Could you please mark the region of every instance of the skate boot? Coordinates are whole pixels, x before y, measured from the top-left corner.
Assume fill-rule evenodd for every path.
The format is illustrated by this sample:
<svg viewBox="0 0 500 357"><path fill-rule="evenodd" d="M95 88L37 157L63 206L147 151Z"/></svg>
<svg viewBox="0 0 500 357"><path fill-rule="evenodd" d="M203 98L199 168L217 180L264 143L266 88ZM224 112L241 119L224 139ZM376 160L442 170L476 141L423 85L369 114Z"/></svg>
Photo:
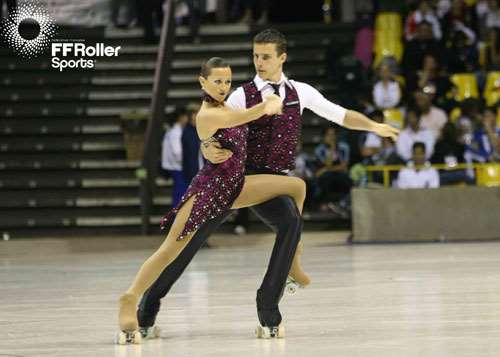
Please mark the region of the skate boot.
<svg viewBox="0 0 500 357"><path fill-rule="evenodd" d="M285 338L285 329L282 323L282 317L280 313L279 309L277 305L271 306L264 306L264 305L259 297L259 291L257 294L257 308L258 316L260 324L256 327L255 332L257 338L269 339L270 338Z"/></svg>
<svg viewBox="0 0 500 357"><path fill-rule="evenodd" d="M301 261L301 256L303 248L302 246L302 242L299 242L297 246L296 252L292 262L288 278L287 278L285 290L287 294L292 295L296 293L299 288L303 288L310 284L311 281L308 275L302 270Z"/></svg>
<svg viewBox="0 0 500 357"><path fill-rule="evenodd" d="M137 298L130 294L125 294L120 297L119 304L119 323L121 332L116 336L116 343L120 345L133 344L141 344L141 334L138 329L138 325L136 316L136 312Z"/></svg>
<svg viewBox="0 0 500 357"><path fill-rule="evenodd" d="M159 326L155 325L155 320L160 308L160 303L155 304L147 308L145 308L143 299L137 310L137 318L139 325L139 330L141 334L143 339L155 339L160 337L161 330Z"/></svg>

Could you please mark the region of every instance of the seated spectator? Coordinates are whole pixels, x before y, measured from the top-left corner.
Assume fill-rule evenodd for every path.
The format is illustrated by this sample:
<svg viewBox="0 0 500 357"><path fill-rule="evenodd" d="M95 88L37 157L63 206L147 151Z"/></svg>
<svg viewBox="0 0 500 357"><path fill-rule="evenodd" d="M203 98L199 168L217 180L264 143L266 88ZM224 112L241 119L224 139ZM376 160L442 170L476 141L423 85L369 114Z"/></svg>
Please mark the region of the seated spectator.
<svg viewBox="0 0 500 357"><path fill-rule="evenodd" d="M473 183L473 179L467 175L466 170L459 170L453 169L459 164L465 163L464 157L465 145L458 142L458 132L456 127L453 123L449 122L444 126L440 137L436 143L431 161L432 164L445 164L448 168L439 172L440 180L440 185L454 184L462 182L469 183Z"/></svg>
<svg viewBox="0 0 500 357"><path fill-rule="evenodd" d="M317 181L320 192L320 198L321 208L323 211L328 209L328 203L336 199L340 199L349 194L352 186L352 182L348 174L349 154L349 146L345 143L341 141L337 141L336 130L332 127L326 127L323 132L323 142L316 147L314 152L318 163L318 169L316 172Z"/></svg>
<svg viewBox="0 0 500 357"><path fill-rule="evenodd" d="M424 91L428 93L435 92L434 97L438 102L442 102L452 86L448 76L441 65L433 54L429 53L424 56L422 68L414 73L409 75L407 82L407 91L412 94L416 91Z"/></svg>
<svg viewBox="0 0 500 357"><path fill-rule="evenodd" d="M300 141L297 147L297 155L295 161L295 168L289 172L289 175L301 178L306 182L306 197L305 206L308 207L311 205L313 199L316 195L316 181L314 171L314 159L310 157L311 156L302 150L302 144Z"/></svg>
<svg viewBox="0 0 500 357"><path fill-rule="evenodd" d="M407 167L402 169L399 173L397 183L397 187L402 189L421 188L438 188L440 184L439 179L439 175L436 169L432 168L426 158L426 145L421 142L415 142L412 146L412 161L408 162Z"/></svg>
<svg viewBox="0 0 500 357"><path fill-rule="evenodd" d="M412 147L415 142L422 142L425 144L426 152L426 159L429 159L433 153L435 142L435 136L431 131L420 127L420 114L415 110L408 110L406 118L406 125L404 130L402 130L396 143L396 148L398 156L405 162L411 160L412 156Z"/></svg>
<svg viewBox="0 0 500 357"><path fill-rule="evenodd" d="M500 28L500 1L498 0L488 0L487 3L488 8L486 12L486 27L490 29L493 28Z"/></svg>
<svg viewBox="0 0 500 357"><path fill-rule="evenodd" d="M188 116L184 110L177 110L175 118L175 122L171 129L165 133L162 146L162 168L168 170L173 180L173 196L172 198L174 207L178 203L185 192L188 185L184 179L182 169L182 142L181 140L183 129L186 125L188 121Z"/></svg>
<svg viewBox="0 0 500 357"><path fill-rule="evenodd" d="M473 161L484 162L496 162L500 161L500 129L496 124L496 112L494 108L486 108L481 118L481 122L479 128L474 131L472 142L468 145L467 150L471 154Z"/></svg>
<svg viewBox="0 0 500 357"><path fill-rule="evenodd" d="M489 29L487 60L487 71L496 71L500 70L500 27L496 27Z"/></svg>
<svg viewBox="0 0 500 357"><path fill-rule="evenodd" d="M456 124L458 131L458 141L463 144L470 145L473 137L474 127L475 129L476 124L480 119L480 111L479 104L478 100L472 98L468 98L461 103L461 115L457 120Z"/></svg>
<svg viewBox="0 0 500 357"><path fill-rule="evenodd" d="M434 12L434 11L429 0L420 0L417 10L411 13L407 18L405 26L405 37L407 41L411 41L416 37L417 29L418 25L424 21L430 24L435 39L440 40L442 37L441 27L438 19Z"/></svg>
<svg viewBox="0 0 500 357"><path fill-rule="evenodd" d="M381 65L379 69L379 80L375 84L373 88L373 99L376 106L380 109L388 109L395 108L399 103L401 99L401 89L399 83L394 79L394 75L391 71L389 65Z"/></svg>
<svg viewBox="0 0 500 357"><path fill-rule="evenodd" d="M200 148L200 141L196 129L196 116L199 110L199 104L195 103L191 103L185 108L189 119L185 127L183 128L181 141L182 143L182 167L183 177L186 183L189 185L193 178L204 165L204 160Z"/></svg>
<svg viewBox="0 0 500 357"><path fill-rule="evenodd" d="M402 61L406 79L411 78L411 75L420 68L422 68L424 58L426 54L431 54L438 59L440 63L443 55L444 49L440 43L433 35L431 26L427 21L423 21L417 25L417 30L415 38L406 43Z"/></svg>
<svg viewBox="0 0 500 357"><path fill-rule="evenodd" d="M444 15L441 22L442 26L443 34L443 38L447 41L453 37L453 33L458 29L465 27L467 31L471 31L473 36L475 37L474 30L477 24L477 15L474 8L470 7L465 4L464 0L452 0L449 8Z"/></svg>
<svg viewBox="0 0 500 357"><path fill-rule="evenodd" d="M417 108L421 114L420 115L420 127L423 129L427 129L431 131L435 140L439 137L441 130L445 124L448 120L446 112L439 108L433 105L432 101L433 97L433 93L427 93L423 91L417 91L415 94L415 101Z"/></svg>
<svg viewBox="0 0 500 357"><path fill-rule="evenodd" d="M479 53L474 32L460 24L455 30L451 35L451 45L448 49L447 60L449 73L454 73L473 72L479 69Z"/></svg>

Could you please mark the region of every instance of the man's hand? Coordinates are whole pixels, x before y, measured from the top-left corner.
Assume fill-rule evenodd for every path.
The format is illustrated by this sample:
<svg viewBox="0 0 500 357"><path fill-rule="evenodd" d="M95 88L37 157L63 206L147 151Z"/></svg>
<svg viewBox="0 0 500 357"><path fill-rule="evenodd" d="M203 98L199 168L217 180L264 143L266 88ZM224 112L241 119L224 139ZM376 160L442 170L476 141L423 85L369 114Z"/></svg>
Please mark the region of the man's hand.
<svg viewBox="0 0 500 357"><path fill-rule="evenodd" d="M393 127L387 124L378 123L373 130L374 133L382 137L387 137L391 138L394 142L397 141L400 132L399 129Z"/></svg>
<svg viewBox="0 0 500 357"><path fill-rule="evenodd" d="M264 103L265 107L264 111L266 115L273 115L277 114L278 115L282 114L282 99L276 95L273 94L268 96L264 99Z"/></svg>
<svg viewBox="0 0 500 357"><path fill-rule="evenodd" d="M214 164L219 164L229 159L233 155L232 151L222 148L219 142L213 141L206 147L202 142L201 147L202 153L205 159Z"/></svg>

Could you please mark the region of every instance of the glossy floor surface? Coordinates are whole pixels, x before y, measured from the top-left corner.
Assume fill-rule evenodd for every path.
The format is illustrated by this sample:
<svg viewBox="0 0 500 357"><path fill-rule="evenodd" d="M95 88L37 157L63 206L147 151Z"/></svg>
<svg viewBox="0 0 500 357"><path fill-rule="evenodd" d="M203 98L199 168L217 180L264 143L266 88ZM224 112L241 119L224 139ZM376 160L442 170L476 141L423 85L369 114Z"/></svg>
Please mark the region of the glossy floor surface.
<svg viewBox="0 0 500 357"><path fill-rule="evenodd" d="M161 339L146 342L139 346L114 346L113 340L117 327L117 301L119 294L127 288L140 265L160 241L160 237L14 240L0 242L0 356L215 356L311 356L414 356L459 357L500 356L500 242L384 245L347 245L341 233L306 233L303 262L313 281L312 285L292 296L284 296L281 305L287 336L281 340L260 340L253 338L256 324L255 295L271 251L272 235L263 234L241 237L220 235L211 239L212 248L201 250L164 302L158 321L162 329Z"/></svg>

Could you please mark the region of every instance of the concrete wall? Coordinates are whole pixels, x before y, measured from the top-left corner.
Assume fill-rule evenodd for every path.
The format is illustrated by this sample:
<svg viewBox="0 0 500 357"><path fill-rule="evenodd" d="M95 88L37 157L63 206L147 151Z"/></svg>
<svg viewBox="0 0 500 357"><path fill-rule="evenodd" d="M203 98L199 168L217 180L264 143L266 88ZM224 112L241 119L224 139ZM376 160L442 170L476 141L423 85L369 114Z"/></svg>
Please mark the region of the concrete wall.
<svg viewBox="0 0 500 357"><path fill-rule="evenodd" d="M500 239L500 187L448 187L437 189L417 189L409 190L387 189L353 189L352 203L353 211L353 242L401 242Z"/></svg>

